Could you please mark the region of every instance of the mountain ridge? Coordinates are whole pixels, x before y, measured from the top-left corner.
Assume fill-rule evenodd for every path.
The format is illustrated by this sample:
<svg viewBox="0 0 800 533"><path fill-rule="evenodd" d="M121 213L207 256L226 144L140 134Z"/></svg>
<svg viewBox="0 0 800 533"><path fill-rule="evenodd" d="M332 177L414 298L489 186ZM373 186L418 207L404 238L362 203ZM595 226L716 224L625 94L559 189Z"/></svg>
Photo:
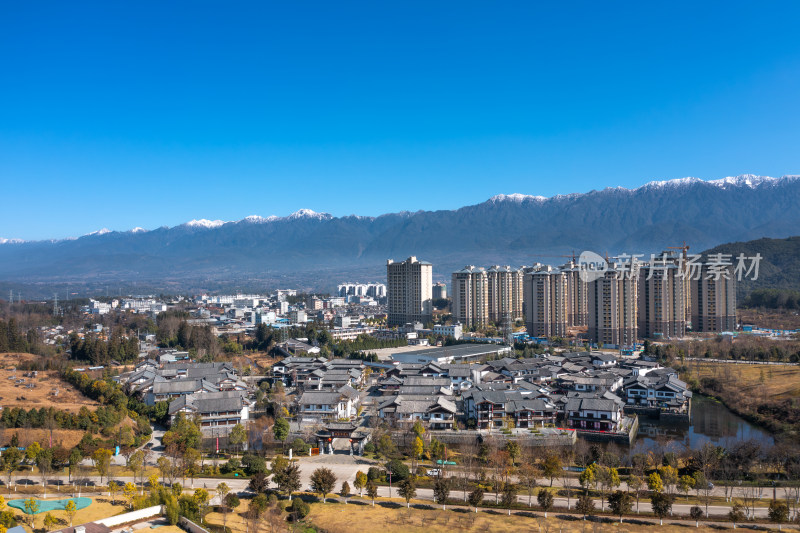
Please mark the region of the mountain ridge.
<svg viewBox="0 0 800 533"><path fill-rule="evenodd" d="M433 263L436 280L448 280L451 272L469 264L529 264L537 260L553 263L572 252L591 250L601 253L654 253L686 241L695 251L711 248L722 243L749 241L763 237L784 238L797 234L800 223L800 177L794 175L775 178L746 175L707 182L693 178L649 183L635 189L609 188L546 198L516 193L495 196L479 204L448 210L389 213L375 217L351 215L339 217L303 209L285 217L251 215L238 221L195 220L172 227L101 232L73 239L0 244L0 281L31 284L78 283L115 283L119 280L152 282L152 286L192 285L188 280L307 280L309 288L329 289L334 280L325 279L319 272L334 273L344 278L356 273L373 278L385 274L385 259L402 259L414 255Z"/></svg>
<svg viewBox="0 0 800 533"><path fill-rule="evenodd" d="M712 180L703 180L699 178L691 177L651 181L636 188L614 187L607 187L599 190L593 189L584 193L559 194L550 197L520 193L498 194L481 203L445 211L451 212L470 207L506 202L521 203L529 202L542 203L574 199L598 193L617 191L625 193L635 193L642 190L654 189L658 190L696 184L702 184L724 188L728 186L746 186L752 188L767 184L774 184L781 181L798 180L800 175L785 175L778 178L751 174L742 175ZM182 226L200 229L214 229L229 224L252 223L257 224L305 218L324 220L353 217L364 220L373 220L384 216L399 215L413 215L426 212L439 212L437 211L403 211L375 216L367 216L354 214L337 217L325 212L319 212L303 208L285 216L270 215L266 217L259 215L250 215L238 220L231 221L203 219L195 219L173 226L162 226L156 229L174 229ZM105 228L85 234L83 237L113 233L140 233L152 231L138 226L128 230L111 230ZM64 240L73 240L77 237L67 237L62 239L25 240L14 238L0 238L0 244L17 244L35 242L56 242Z"/></svg>

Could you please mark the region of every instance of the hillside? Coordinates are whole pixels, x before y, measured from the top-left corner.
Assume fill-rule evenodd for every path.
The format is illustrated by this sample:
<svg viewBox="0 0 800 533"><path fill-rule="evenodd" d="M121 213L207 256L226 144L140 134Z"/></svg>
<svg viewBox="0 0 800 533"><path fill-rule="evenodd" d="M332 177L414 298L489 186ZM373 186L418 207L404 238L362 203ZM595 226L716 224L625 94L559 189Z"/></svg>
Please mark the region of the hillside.
<svg viewBox="0 0 800 533"><path fill-rule="evenodd" d="M800 235L782 239L763 238L745 242L734 242L720 245L703 252L704 255L710 253L719 253L730 254L734 257L743 252L748 258L760 253L762 257L759 269L759 275L757 280L743 280L737 287L737 295L740 300L756 289L786 289L796 291L800 290Z"/></svg>
<svg viewBox="0 0 800 533"><path fill-rule="evenodd" d="M434 279L449 279L449 273L465 264L529 264L536 260L553 263L562 259L552 257L586 249L600 252L648 254L685 241L696 251L726 242L743 241L764 237L780 238L794 235L800 225L800 177L767 178L750 175L711 181L692 178L650 183L636 189L613 188L547 198L517 194L496 196L482 203L450 211L401 212L374 217L349 216L337 217L304 209L288 217L249 217L233 222L198 220L170 228L121 232L102 230L80 238L55 241L21 242L6 240L0 247L0 287L3 291L22 285L31 293L51 298L55 288L66 287L81 293L127 282L126 292L206 290L228 287L238 288L288 286L326 290L347 279L383 279L386 258L402 259L413 254L434 264Z"/></svg>

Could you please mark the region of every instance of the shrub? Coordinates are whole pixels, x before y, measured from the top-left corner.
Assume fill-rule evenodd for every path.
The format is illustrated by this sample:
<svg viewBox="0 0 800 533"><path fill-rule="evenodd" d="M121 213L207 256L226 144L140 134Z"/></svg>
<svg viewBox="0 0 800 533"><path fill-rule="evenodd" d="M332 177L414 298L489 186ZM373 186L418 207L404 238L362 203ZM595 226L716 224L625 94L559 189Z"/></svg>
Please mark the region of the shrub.
<svg viewBox="0 0 800 533"><path fill-rule="evenodd" d="M286 510L292 517L292 519L296 521L305 518L309 514L310 510L310 505L299 498L294 498L291 504L287 506Z"/></svg>
<svg viewBox="0 0 800 533"><path fill-rule="evenodd" d="M292 448L295 454L307 454L310 447L307 443L300 438L297 438L291 443L290 448Z"/></svg>
<svg viewBox="0 0 800 533"><path fill-rule="evenodd" d="M376 447L374 443L370 442L364 446L364 452L367 453L375 453L376 449Z"/></svg>
<svg viewBox="0 0 800 533"><path fill-rule="evenodd" d="M241 461L236 458L231 458L227 463L223 464L220 468L221 473L226 474L232 473L236 471L241 469Z"/></svg>
<svg viewBox="0 0 800 533"><path fill-rule="evenodd" d="M392 475L392 480L398 482L406 480L409 476L410 472L408 466L399 459L393 459L387 463L387 469Z"/></svg>
<svg viewBox="0 0 800 533"><path fill-rule="evenodd" d="M253 475L257 473L266 473L267 469L266 463L263 457L257 456L258 455L246 454L242 459L242 465L247 475Z"/></svg>
<svg viewBox="0 0 800 533"><path fill-rule="evenodd" d="M379 480L382 478L382 474L380 469L374 466L369 468L368 473L367 471L368 480L373 481Z"/></svg>

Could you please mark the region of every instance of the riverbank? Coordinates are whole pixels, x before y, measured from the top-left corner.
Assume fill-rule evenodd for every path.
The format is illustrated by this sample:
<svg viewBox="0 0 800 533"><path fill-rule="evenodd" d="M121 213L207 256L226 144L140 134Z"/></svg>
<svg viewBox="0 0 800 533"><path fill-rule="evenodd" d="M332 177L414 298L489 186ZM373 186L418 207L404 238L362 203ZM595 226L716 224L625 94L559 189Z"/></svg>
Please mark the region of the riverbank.
<svg viewBox="0 0 800 533"><path fill-rule="evenodd" d="M800 367L794 366L754 365L731 365L701 362L689 363L682 378L691 386L693 391L712 398L722 403L729 410L751 423L767 430L777 439L787 439L796 440L800 434Z"/></svg>

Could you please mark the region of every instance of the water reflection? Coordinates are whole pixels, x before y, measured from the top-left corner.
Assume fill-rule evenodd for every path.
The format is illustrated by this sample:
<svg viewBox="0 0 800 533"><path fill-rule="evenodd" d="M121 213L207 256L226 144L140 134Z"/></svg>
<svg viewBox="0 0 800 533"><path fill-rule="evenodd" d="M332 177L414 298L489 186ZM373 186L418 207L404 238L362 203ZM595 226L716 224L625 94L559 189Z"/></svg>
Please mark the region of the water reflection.
<svg viewBox="0 0 800 533"><path fill-rule="evenodd" d="M692 449L698 449L708 442L727 448L736 442L754 439L764 446L770 446L774 444L774 439L769 433L751 424L726 408L723 404L703 396L696 395L693 399L691 422L687 424L666 424L640 416L640 426L636 447L650 448L656 444L656 438L660 441L674 440Z"/></svg>

